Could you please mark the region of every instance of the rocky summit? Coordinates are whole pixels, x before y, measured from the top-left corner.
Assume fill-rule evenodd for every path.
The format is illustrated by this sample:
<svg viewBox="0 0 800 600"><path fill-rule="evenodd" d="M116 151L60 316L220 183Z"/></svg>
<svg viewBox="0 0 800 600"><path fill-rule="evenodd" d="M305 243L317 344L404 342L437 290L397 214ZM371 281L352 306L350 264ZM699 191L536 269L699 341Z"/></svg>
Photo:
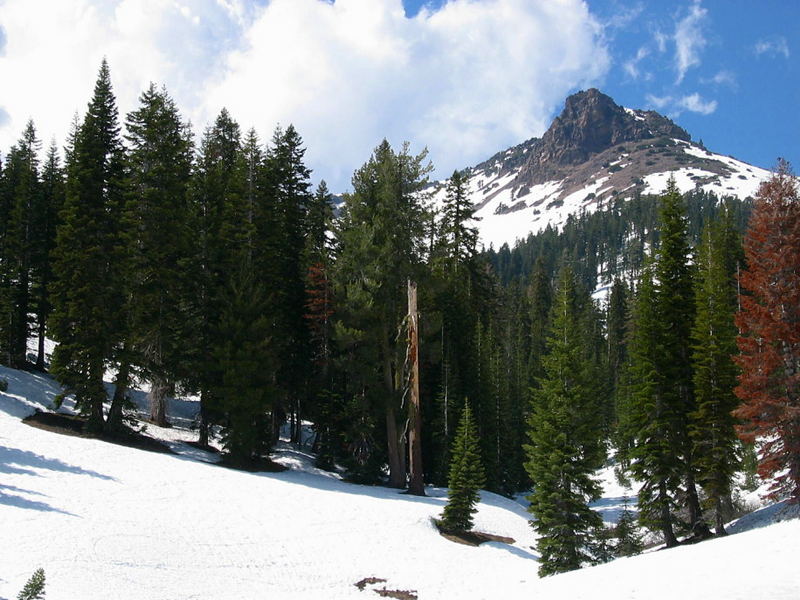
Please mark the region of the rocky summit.
<svg viewBox="0 0 800 600"><path fill-rule="evenodd" d="M486 161L466 170L470 194L475 205L481 239L487 247L513 243L548 226L559 227L570 214L593 211L607 206L612 199L621 200L640 194L656 194L662 192L670 176L674 177L682 192L700 189L723 196L752 197L768 171L709 150L701 143L694 142L688 132L666 117L654 111L628 108L616 104L612 98L593 88L569 96L562 111L541 138L533 138L496 154ZM442 201L446 182L435 182L434 200Z"/></svg>

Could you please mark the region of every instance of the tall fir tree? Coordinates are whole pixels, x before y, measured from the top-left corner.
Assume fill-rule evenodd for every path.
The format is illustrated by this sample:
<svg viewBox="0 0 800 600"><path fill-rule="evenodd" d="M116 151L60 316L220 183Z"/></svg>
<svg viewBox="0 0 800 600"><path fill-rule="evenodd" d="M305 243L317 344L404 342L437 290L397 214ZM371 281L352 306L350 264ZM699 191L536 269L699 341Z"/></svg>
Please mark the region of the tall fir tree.
<svg viewBox="0 0 800 600"><path fill-rule="evenodd" d="M743 293L740 297L741 310L735 319L740 331L738 364L741 369L739 384L735 391L743 404L734 414L743 421L739 433L746 442L757 443L759 451L759 474L764 478L774 478L771 490L774 498L786 497L793 503L800 502L800 204L797 181L788 164L782 160L772 177L761 185L755 201L745 240L746 269L741 276Z"/></svg>
<svg viewBox="0 0 800 600"><path fill-rule="evenodd" d="M134 300L131 307L132 348L150 383L150 419L160 426L166 425L166 396L175 380L181 376L188 334L185 313L187 306L188 284L185 279L190 250L190 233L188 220L188 194L192 155L192 142L188 125L182 122L175 104L164 89L159 90L152 84L141 94L139 107L128 115L126 120L128 148L127 160L129 185L126 207L126 216L131 234L131 290Z"/></svg>
<svg viewBox="0 0 800 600"><path fill-rule="evenodd" d="M218 361L220 376L212 398L217 404L212 407L221 417L223 445L231 464L247 467L254 465L269 452L272 444L271 421L273 389L272 371L275 359L270 338L273 325L270 321L266 290L256 281L251 264L245 258L224 294L219 326L225 333L222 343L215 348L214 359Z"/></svg>
<svg viewBox="0 0 800 600"><path fill-rule="evenodd" d="M53 296L54 311L51 318L53 335L58 344L54 352L51 371L68 393L75 393L77 407L89 417L88 428L93 431L103 430L103 403L106 398L103 375L122 336L125 301L122 260L125 242L121 233L121 214L123 206L123 151L120 139L116 101L112 91L108 63L103 60L91 102L75 139L74 156L70 157L65 204L54 253L54 270L56 277Z"/></svg>
<svg viewBox="0 0 800 600"><path fill-rule="evenodd" d="M553 304L546 353L543 360L544 373L534 394L533 407L529 421L529 443L526 447L528 458L526 468L533 484L529 510L534 516L533 526L540 536L537 545L541 558L539 572L543 576L573 570L593 561L594 534L602 524L599 515L590 509L588 503L600 496L600 489L592 474L604 463L605 455L591 357L587 350L587 298L580 298L572 271L566 267L561 273Z"/></svg>
<svg viewBox="0 0 800 600"><path fill-rule="evenodd" d="M396 153L385 139L375 150L371 158L353 176L353 193L346 198L337 233L337 277L336 288L342 327L357 329L361 348L368 349L368 360L373 370L369 388L369 403L375 408L382 407L386 428L385 438L389 463L390 486L404 488L406 476L406 460L404 434L398 414L401 407L402 383L396 375L401 371L405 354L405 344L398 343L397 331L406 315L406 280L420 281L427 217L421 194L431 167L425 163L426 152L413 156L407 143Z"/></svg>
<svg viewBox="0 0 800 600"><path fill-rule="evenodd" d="M703 519L696 483L697 467L695 463L694 448L689 434L691 415L696 408L694 393L691 348L691 330L695 315L692 253L689 244L685 203L672 177L661 199L660 212L660 240L655 268L657 317L662 327L661 334L662 353L656 357L662 384L661 401L669 408L673 453L672 459L682 472L685 500L688 509L689 529L693 535L708 536L708 528Z"/></svg>
<svg viewBox="0 0 800 600"><path fill-rule="evenodd" d="M208 445L210 425L217 417L211 407L219 405L219 399L213 398L215 391L221 389L219 364L216 359L220 347L225 344L224 332L219 326L219 319L224 307L223 295L229 287L229 279L241 263L249 235L245 197L247 166L243 157L240 127L224 108L216 118L213 125L207 128L200 143L190 186L190 228L194 233L190 250L191 257L186 268L189 285L188 315L191 328L195 333L186 352L188 372L186 384L200 394L199 444ZM263 263L256 258L253 262L257 270Z"/></svg>
<svg viewBox="0 0 800 600"><path fill-rule="evenodd" d="M472 515L477 512L476 505L480 499L479 491L484 484L485 478L480 456L478 436L469 402L465 402L457 432L453 444L451 455L451 464L448 485L448 502L442 515L441 526L444 531L468 531L472 529L473 523Z"/></svg>
<svg viewBox="0 0 800 600"><path fill-rule="evenodd" d="M739 403L733 391L736 385L737 369L733 360L736 350L736 328L734 324L736 298L729 271L732 261L728 254L732 247L725 242L731 235L720 221L708 225L703 233L698 262L699 268L696 296L696 318L692 333L693 349L694 381L697 409L690 416L690 434L693 444L700 485L705 493L705 504L713 510L717 535L725 535L724 522L730 514L732 482L735 473L740 465L737 453L736 435L734 430L735 420L732 413Z"/></svg>
<svg viewBox="0 0 800 600"><path fill-rule="evenodd" d="M644 526L660 532L667 547L674 547L678 543L674 528L676 520L674 514L677 505L672 492L680 482L680 472L674 460L671 436L671 412L663 400L662 378L657 359L663 351L661 329L656 308L656 294L652 265L647 265L642 273L633 307L629 346L629 362L625 368L617 406L618 419L618 456L631 474L643 484L638 495L639 519Z"/></svg>
<svg viewBox="0 0 800 600"><path fill-rule="evenodd" d="M0 328L4 340L6 363L15 368L25 368L27 364L27 343L30 331L29 314L33 307L31 288L31 278L36 248L34 211L40 206L41 189L38 154L40 145L33 122L29 121L18 143L9 154L4 173L4 184L9 210L3 247L1 284L7 305L4 310L5 318Z"/></svg>
<svg viewBox="0 0 800 600"><path fill-rule="evenodd" d="M305 284L307 269L305 248L306 242L307 210L312 198L310 187L310 171L304 163L305 148L301 137L291 124L285 131L280 128L276 129L267 161L273 197L277 214L278 235L274 260L277 266L276 305L277 323L280 333L276 341L279 345L279 379L287 405L281 408L289 411L292 419L291 440L299 442L301 415L306 397L308 371L306 367L310 357L309 334L305 318Z"/></svg>
<svg viewBox="0 0 800 600"><path fill-rule="evenodd" d="M56 241L56 233L60 219L59 215L64 203L65 191L64 171L60 163L58 150L54 141L49 148L42 170L41 181L41 192L34 210L34 239L32 273L33 308L36 316L37 350L36 368L42 371L45 367L45 339L48 332L49 315L52 311L52 289L54 277L52 259Z"/></svg>

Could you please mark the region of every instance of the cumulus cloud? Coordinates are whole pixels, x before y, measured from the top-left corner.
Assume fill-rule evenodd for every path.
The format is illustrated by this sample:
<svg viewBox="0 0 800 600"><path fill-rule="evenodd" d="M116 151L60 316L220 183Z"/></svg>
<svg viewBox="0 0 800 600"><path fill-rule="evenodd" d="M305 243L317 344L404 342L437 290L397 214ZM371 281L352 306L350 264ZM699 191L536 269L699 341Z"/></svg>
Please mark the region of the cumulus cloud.
<svg viewBox="0 0 800 600"><path fill-rule="evenodd" d="M699 55L706 43L702 28L707 15L707 10L701 7L699 0L696 0L691 6L687 15L677 23L674 36L675 46L675 54L674 61L677 74L676 84L681 84L688 70L699 65L700 61Z"/></svg>
<svg viewBox="0 0 800 600"><path fill-rule="evenodd" d="M701 97L699 93L694 93L682 96L657 96L649 93L646 97L647 102L656 109L664 111L673 117L679 116L682 112L687 111L705 115L709 115L716 111L719 103L715 100L706 100Z"/></svg>
<svg viewBox="0 0 800 600"><path fill-rule="evenodd" d="M607 70L609 59L599 39L598 27L580 1L537 3L521 0L454 1L435 11L424 7L413 19L406 18L401 0L337 0L334 4L317 0L273 0L245 32L245 48L230 54L224 75L207 83L205 108L213 112L226 105L242 120L262 130L274 122L294 123L307 142L309 161L335 182L347 181L354 168L362 163L383 136L396 144L407 138L419 149L427 144L439 175L473 163L495 149L543 132L553 109L571 89L597 81Z"/></svg>
<svg viewBox="0 0 800 600"><path fill-rule="evenodd" d="M601 29L581 0L536 3L525 0L452 0L437 10L424 8L412 18L406 17L401 0L270 0L267 4L240 0L134 0L47 2L40 0L4 0L2 21L8 36L6 55L0 58L0 81L4 82L3 102L11 117L11 124L0 128L0 147L7 147L18 135L28 117L34 117L46 140L52 134L63 140L74 111L84 112L101 58L107 55L122 113L133 108L140 92L151 81L164 83L199 130L211 121L224 105L245 128L252 126L266 136L277 123L295 125L306 141L310 166L336 190L346 186L350 175L384 136L394 144L409 139L417 150L427 144L440 175L475 162L498 148L541 133L567 92L599 82L608 70L609 59Z"/></svg>
<svg viewBox="0 0 800 600"><path fill-rule="evenodd" d="M5 54L0 57L0 79L3 83L3 103L10 116L9 124L0 128L0 147L7 148L20 134L27 120L33 118L43 139L55 136L59 143L63 143L74 113L84 113L102 58L107 56L111 69L112 81L122 115L135 107L139 94L151 81L166 84L181 106L190 106L199 102L198 79L207 76L221 63L216 54L224 48L235 26L225 10L213 0L184 1L174 0L117 0L109 2L74 0L67 2L49 2L45 0L5 0L2 6L2 15L6 36Z"/></svg>
<svg viewBox="0 0 800 600"><path fill-rule="evenodd" d="M765 55L773 57L782 56L787 59L790 57L790 53L787 40L782 36L775 36L775 37L758 41L754 47L754 51L757 56Z"/></svg>

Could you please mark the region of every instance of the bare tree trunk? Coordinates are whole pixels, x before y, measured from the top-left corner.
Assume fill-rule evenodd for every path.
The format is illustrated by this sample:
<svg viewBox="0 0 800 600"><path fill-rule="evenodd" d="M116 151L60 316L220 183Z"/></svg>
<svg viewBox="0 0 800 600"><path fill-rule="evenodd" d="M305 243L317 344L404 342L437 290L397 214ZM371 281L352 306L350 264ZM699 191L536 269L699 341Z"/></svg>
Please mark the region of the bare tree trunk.
<svg viewBox="0 0 800 600"><path fill-rule="evenodd" d="M38 329L38 345L37 358L35 366L35 370L44 371L45 369L45 319L41 317Z"/></svg>
<svg viewBox="0 0 800 600"><path fill-rule="evenodd" d="M406 476L405 471L405 454L401 438L402 434L398 433L395 409L395 394L388 334L384 323L382 340L384 380L386 395L385 405L386 413L387 448L389 467L389 486L404 489Z"/></svg>
<svg viewBox="0 0 800 600"><path fill-rule="evenodd" d="M152 378L151 386L151 390L148 396L150 413L150 421L154 424L161 427L169 427L170 425L166 417L166 409L167 395L169 391L169 386L165 379L159 376Z"/></svg>
<svg viewBox="0 0 800 600"><path fill-rule="evenodd" d="M419 392L419 357L417 297L417 284L408 280L408 318L409 346L408 350L410 371L409 434L409 457L410 473L408 490L410 494L424 496L425 494L424 488L421 441L422 437L421 426L421 410Z"/></svg>
<svg viewBox="0 0 800 600"><path fill-rule="evenodd" d="M209 447L209 421L206 406L208 400L206 391L200 391L200 408L199 413L200 419L198 437L198 445L205 447Z"/></svg>
<svg viewBox="0 0 800 600"><path fill-rule="evenodd" d="M661 527L666 547L669 548L677 546L678 542L672 527L672 518L669 509L666 484L665 480L659 480L658 490L661 515Z"/></svg>
<svg viewBox="0 0 800 600"><path fill-rule="evenodd" d="M106 420L106 429L114 434L121 431L123 424L122 420L124 403L129 386L130 374L130 363L125 359L121 364L115 380L115 390Z"/></svg>
<svg viewBox="0 0 800 600"><path fill-rule="evenodd" d="M711 535L710 529L704 520L694 477L691 462L687 461L687 491L687 502L689 510L692 535L702 539L710 537Z"/></svg>

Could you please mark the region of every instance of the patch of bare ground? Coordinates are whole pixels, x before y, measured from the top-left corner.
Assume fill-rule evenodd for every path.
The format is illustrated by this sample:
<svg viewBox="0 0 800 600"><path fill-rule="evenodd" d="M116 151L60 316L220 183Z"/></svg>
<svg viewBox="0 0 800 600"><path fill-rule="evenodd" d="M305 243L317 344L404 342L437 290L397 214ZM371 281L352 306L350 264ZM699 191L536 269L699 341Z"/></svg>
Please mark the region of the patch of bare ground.
<svg viewBox="0 0 800 600"><path fill-rule="evenodd" d="M515 540L512 538L484 532L476 531L464 531L444 529L438 519L433 519L433 522L441 536L453 542L471 546L478 546L483 543L493 541L508 544L514 544Z"/></svg>
<svg viewBox="0 0 800 600"><path fill-rule="evenodd" d="M170 448L158 440L125 426L118 432L105 432L101 434L92 434L86 431L86 419L80 416L41 411L37 409L33 414L23 419L24 423L36 428L61 434L96 439L124 446L155 452L175 454Z"/></svg>
<svg viewBox="0 0 800 600"><path fill-rule="evenodd" d="M385 585L380 589L372 588L372 591L382 597L393 598L397 600L417 600L418 598L417 592L413 590L399 590L387 589ZM368 586L374 586L381 583L385 584L387 580L383 578L373 577L367 577L354 584L361 592Z"/></svg>

